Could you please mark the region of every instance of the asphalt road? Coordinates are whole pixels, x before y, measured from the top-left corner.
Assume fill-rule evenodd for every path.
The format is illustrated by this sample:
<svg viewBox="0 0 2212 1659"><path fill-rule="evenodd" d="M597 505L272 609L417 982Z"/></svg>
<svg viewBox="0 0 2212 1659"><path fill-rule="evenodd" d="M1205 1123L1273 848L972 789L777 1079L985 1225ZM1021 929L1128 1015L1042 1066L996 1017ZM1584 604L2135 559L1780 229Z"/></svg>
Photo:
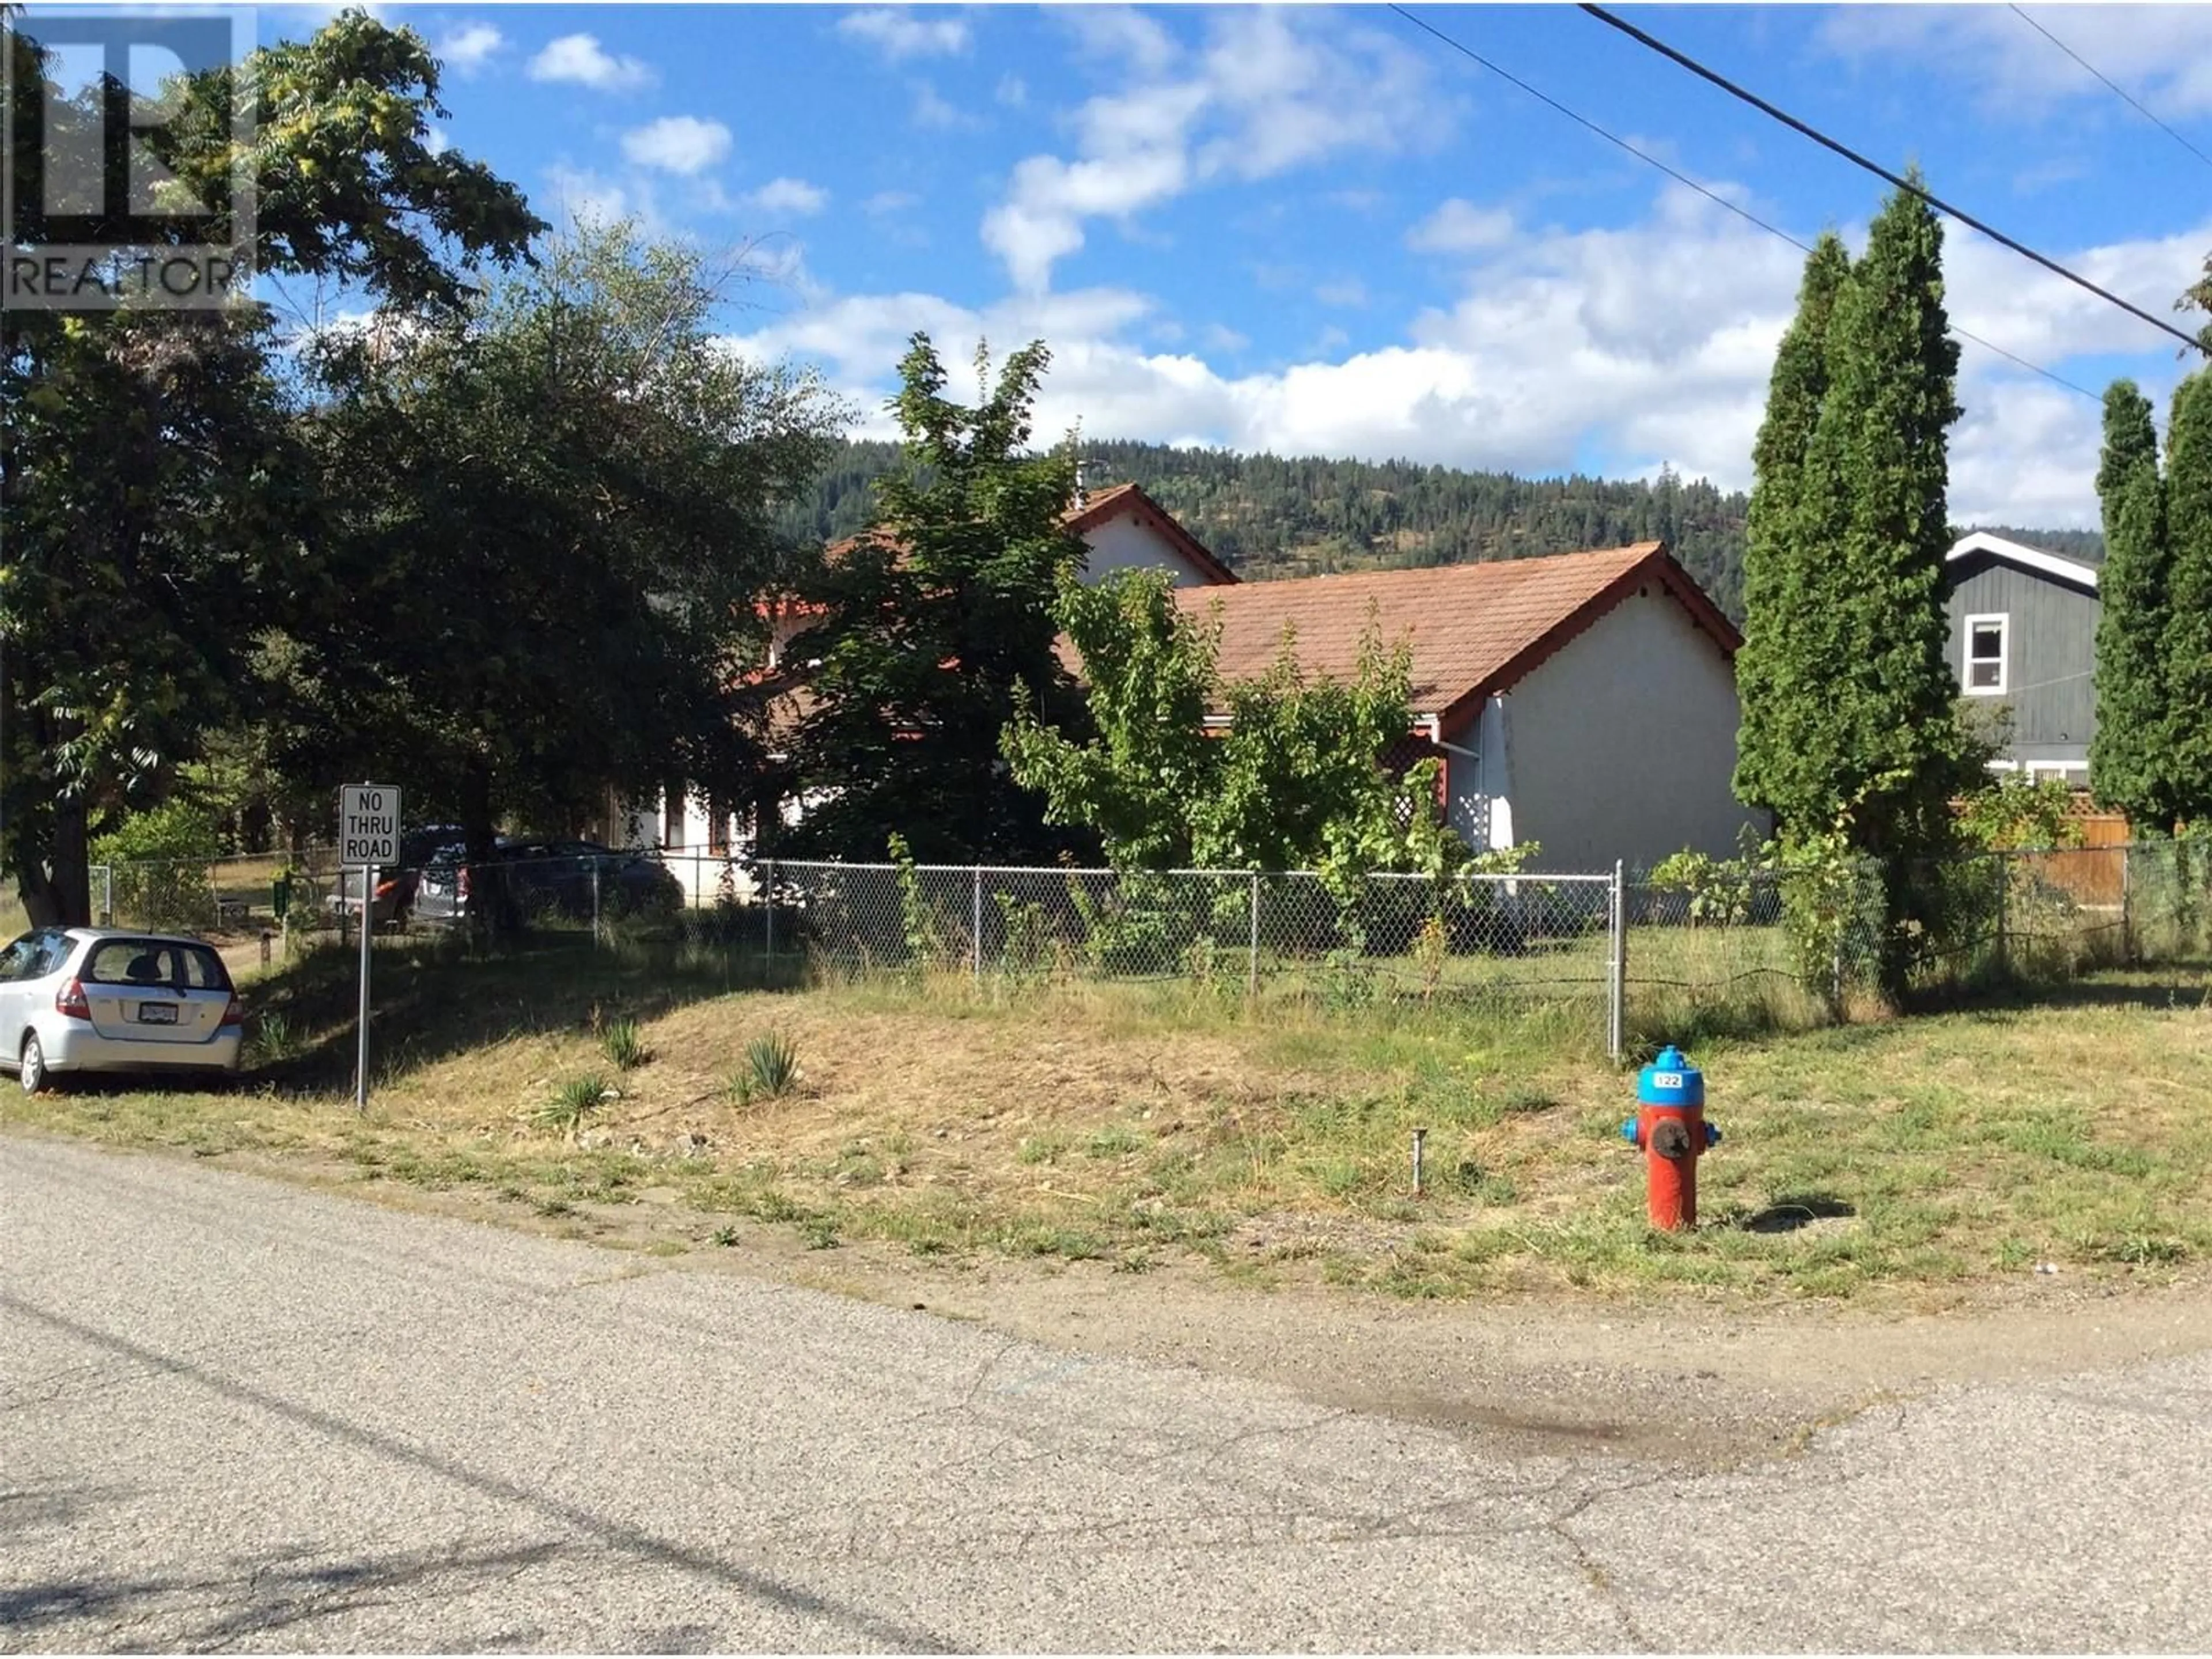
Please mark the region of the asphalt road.
<svg viewBox="0 0 2212 1659"><path fill-rule="evenodd" d="M2200 1355L2099 1376L1944 1392L1824 1431L1800 1457L1744 1474L1700 1474L1606 1457L1520 1457L1481 1437L1316 1407L1253 1382L1054 1352L961 1323L372 1206L180 1164L0 1137L0 1650L2212 1650L2212 1358Z"/></svg>

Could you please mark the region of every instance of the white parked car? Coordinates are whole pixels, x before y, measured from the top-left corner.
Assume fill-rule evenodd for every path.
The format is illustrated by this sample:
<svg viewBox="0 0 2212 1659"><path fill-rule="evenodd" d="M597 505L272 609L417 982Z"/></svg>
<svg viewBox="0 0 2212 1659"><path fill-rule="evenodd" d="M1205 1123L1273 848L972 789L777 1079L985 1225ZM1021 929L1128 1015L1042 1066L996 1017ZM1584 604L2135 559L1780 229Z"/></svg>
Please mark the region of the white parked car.
<svg viewBox="0 0 2212 1659"><path fill-rule="evenodd" d="M242 1008L220 955L198 939L104 928L58 927L27 933L0 952L0 1067L14 1070L25 1093L36 1093L58 1075L85 1073L237 1072L242 1042Z"/></svg>

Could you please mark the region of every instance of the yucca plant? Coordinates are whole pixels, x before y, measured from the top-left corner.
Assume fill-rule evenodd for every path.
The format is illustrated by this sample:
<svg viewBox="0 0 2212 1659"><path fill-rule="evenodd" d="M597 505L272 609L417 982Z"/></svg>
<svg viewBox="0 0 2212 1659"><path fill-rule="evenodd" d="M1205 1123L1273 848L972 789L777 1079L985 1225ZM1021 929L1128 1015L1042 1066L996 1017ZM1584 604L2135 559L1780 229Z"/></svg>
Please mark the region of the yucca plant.
<svg viewBox="0 0 2212 1659"><path fill-rule="evenodd" d="M628 1071L645 1064L652 1056L642 1037L636 1019L626 1017L612 1021L600 1032L599 1045L606 1058L620 1070Z"/></svg>
<svg viewBox="0 0 2212 1659"><path fill-rule="evenodd" d="M729 1092L740 1107L758 1100L780 1098L794 1091L800 1079L796 1048L788 1039L780 1035L773 1034L754 1038L744 1050L744 1064L732 1079Z"/></svg>
<svg viewBox="0 0 2212 1659"><path fill-rule="evenodd" d="M271 1012L261 1014L256 1021L252 1046L256 1058L265 1062L278 1062L293 1058L301 1050L301 1039L286 1016L279 1012Z"/></svg>
<svg viewBox="0 0 2212 1659"><path fill-rule="evenodd" d="M588 1074L564 1081L536 1115L542 1126L571 1134L614 1093L610 1085L598 1074Z"/></svg>

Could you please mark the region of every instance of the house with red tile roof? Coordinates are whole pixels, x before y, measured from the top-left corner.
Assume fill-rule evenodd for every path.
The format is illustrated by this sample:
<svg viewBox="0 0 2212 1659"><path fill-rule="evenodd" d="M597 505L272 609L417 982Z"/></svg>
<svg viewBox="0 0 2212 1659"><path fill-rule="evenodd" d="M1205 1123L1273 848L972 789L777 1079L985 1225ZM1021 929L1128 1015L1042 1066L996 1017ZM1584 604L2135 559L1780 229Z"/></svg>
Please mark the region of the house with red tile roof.
<svg viewBox="0 0 2212 1659"><path fill-rule="evenodd" d="M1734 854L1741 826L1764 821L1734 801L1731 787L1740 714L1733 669L1741 635L1659 541L1607 550L1415 569L1367 572L1177 591L1178 605L1218 625L1220 676L1231 682L1263 676L1288 638L1310 677L1351 677L1367 629L1408 647L1416 741L1401 756L1440 757L1449 823L1476 850L1540 842L1540 868L1573 872L1644 866L1687 846L1718 857Z"/></svg>

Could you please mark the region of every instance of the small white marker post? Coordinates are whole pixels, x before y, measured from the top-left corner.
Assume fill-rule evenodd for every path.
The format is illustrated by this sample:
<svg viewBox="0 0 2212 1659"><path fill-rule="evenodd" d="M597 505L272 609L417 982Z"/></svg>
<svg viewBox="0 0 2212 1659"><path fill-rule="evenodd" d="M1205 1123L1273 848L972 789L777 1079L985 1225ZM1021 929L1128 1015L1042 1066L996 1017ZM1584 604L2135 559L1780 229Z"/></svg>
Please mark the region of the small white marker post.
<svg viewBox="0 0 2212 1659"><path fill-rule="evenodd" d="M401 794L398 787L368 784L341 787L339 850L341 866L354 865L360 869L361 888L359 1002L356 1095L357 1110L366 1112L370 1000L371 942L376 869L398 865Z"/></svg>

